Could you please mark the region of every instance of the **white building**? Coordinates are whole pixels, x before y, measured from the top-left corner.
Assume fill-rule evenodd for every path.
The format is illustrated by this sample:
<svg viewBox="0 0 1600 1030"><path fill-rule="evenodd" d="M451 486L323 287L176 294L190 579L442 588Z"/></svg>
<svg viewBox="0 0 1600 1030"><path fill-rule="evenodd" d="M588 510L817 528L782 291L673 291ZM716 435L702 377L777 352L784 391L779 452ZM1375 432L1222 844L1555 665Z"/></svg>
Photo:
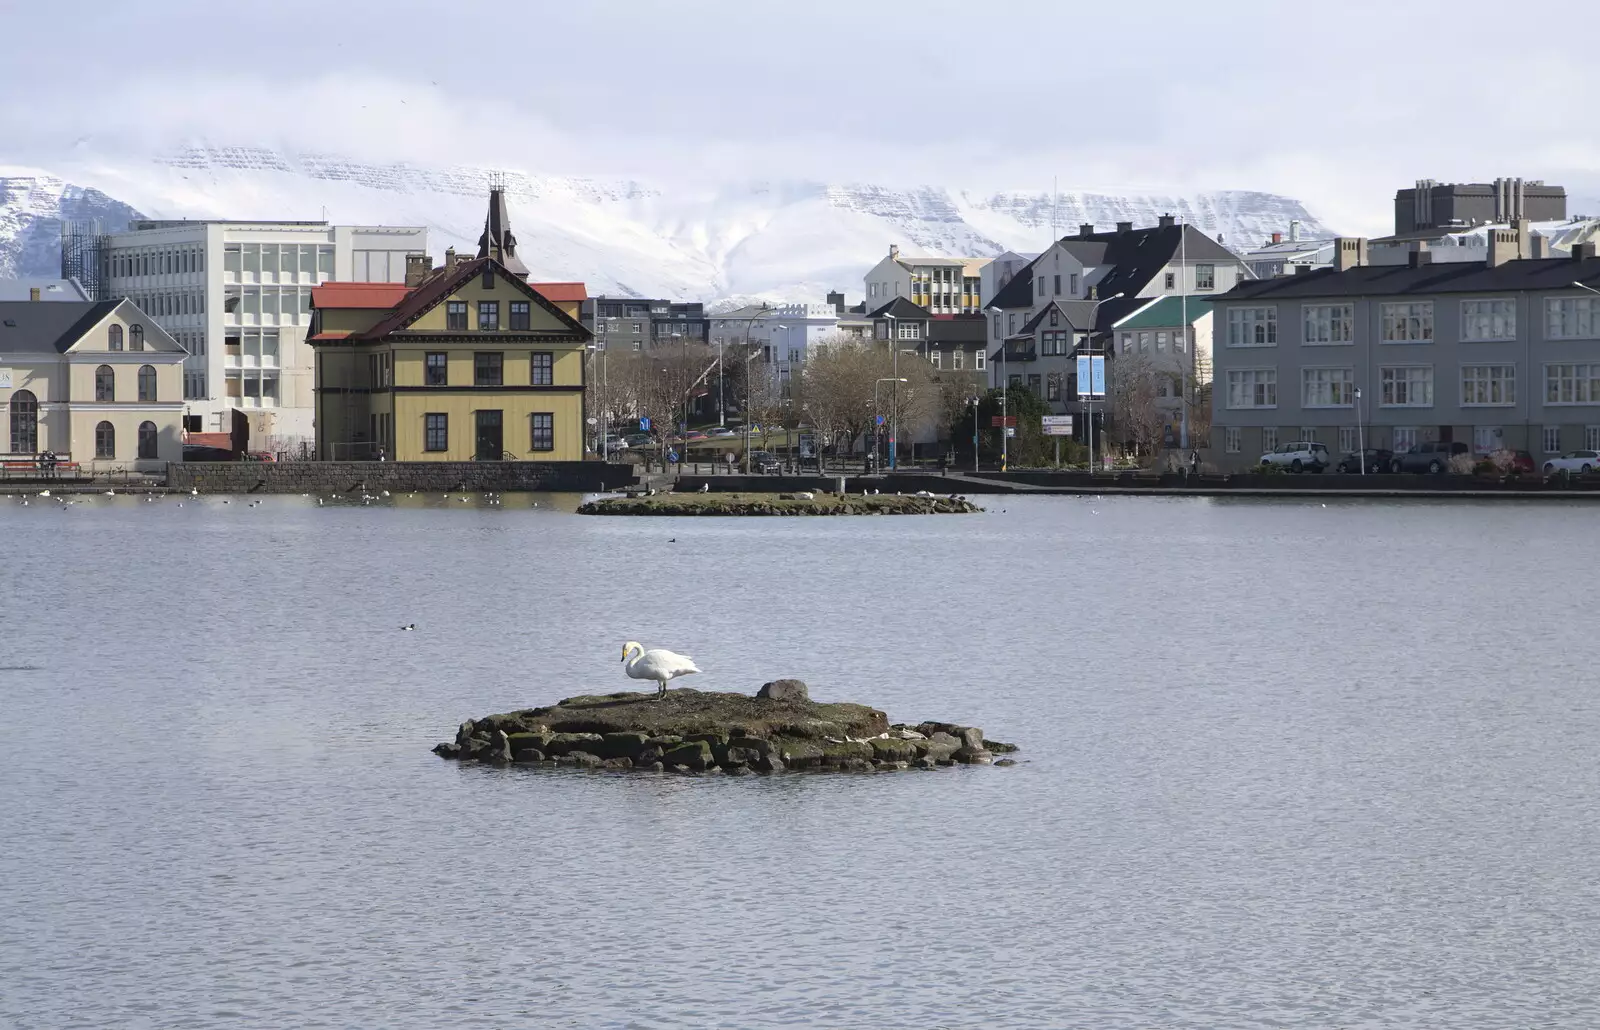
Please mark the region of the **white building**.
<svg viewBox="0 0 1600 1030"><path fill-rule="evenodd" d="M1016 276L1028 268L1039 256L1038 252L1018 252L1009 250L989 260L980 271L981 297L986 301L991 300Z"/></svg>
<svg viewBox="0 0 1600 1030"><path fill-rule="evenodd" d="M1390 265L1409 264L1413 252L1425 251L1430 254L1430 263L1484 262L1488 259L1490 233L1497 230L1518 232L1520 241L1519 256L1526 258L1570 257L1573 246L1600 241L1600 219L1580 217L1566 220L1488 224L1466 227L1444 226L1429 230L1418 230L1406 235L1370 240L1368 246L1368 263L1372 265Z"/></svg>
<svg viewBox="0 0 1600 1030"><path fill-rule="evenodd" d="M790 303L771 306L750 305L710 317L710 342L719 352L742 345L756 347L755 358L771 365L771 373L784 396L789 396L789 383L800 374L808 353L818 344L836 334L840 316L835 305L812 303Z"/></svg>
<svg viewBox="0 0 1600 1030"><path fill-rule="evenodd" d="M902 255L897 245L891 245L888 255L870 270L864 278L866 311L874 312L898 297L904 297L934 314L968 314L980 312L986 298L982 291L982 271L991 258Z"/></svg>
<svg viewBox="0 0 1600 1030"><path fill-rule="evenodd" d="M313 443L313 357L304 340L310 319L310 290L328 281L405 282L407 255L427 252L425 227L334 226L323 222L223 221L137 221L127 231L106 236L100 252L104 298L129 297L190 352L184 366L185 428L207 432L230 430L232 409L249 415L252 449L289 450Z"/></svg>

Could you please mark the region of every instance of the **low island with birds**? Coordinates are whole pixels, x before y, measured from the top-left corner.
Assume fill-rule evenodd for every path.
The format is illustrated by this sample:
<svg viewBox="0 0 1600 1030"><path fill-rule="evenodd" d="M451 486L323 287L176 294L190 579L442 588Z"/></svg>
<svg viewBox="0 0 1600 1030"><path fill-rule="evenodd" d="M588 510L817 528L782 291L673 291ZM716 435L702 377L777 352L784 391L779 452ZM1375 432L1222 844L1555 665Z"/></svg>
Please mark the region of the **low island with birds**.
<svg viewBox="0 0 1600 1030"><path fill-rule="evenodd" d="M603 497L588 501L578 508L578 514L590 515L741 516L901 515L970 514L984 511L981 507L958 495L941 495L926 491L911 493L834 493L807 490L775 493L690 491L686 492L648 493L616 497Z"/></svg>
<svg viewBox="0 0 1600 1030"><path fill-rule="evenodd" d="M627 677L655 683L655 691L572 696L555 704L469 719L461 724L454 740L440 743L432 750L441 757L496 765L666 772L688 775L748 775L799 771L880 772L965 765L1014 765L1015 745L988 739L978 727L946 722L891 723L885 712L856 702L814 702L805 683L792 678L768 681L753 695L668 687L673 679L703 673L691 657L629 641L623 645L622 660Z"/></svg>

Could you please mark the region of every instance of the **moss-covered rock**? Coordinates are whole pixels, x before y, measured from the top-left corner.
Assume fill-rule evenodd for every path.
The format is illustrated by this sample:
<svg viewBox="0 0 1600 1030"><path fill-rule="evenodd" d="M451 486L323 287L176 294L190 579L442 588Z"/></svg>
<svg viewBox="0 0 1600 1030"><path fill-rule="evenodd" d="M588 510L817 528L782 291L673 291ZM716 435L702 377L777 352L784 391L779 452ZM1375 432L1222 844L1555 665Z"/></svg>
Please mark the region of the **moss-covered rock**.
<svg viewBox="0 0 1600 1030"><path fill-rule="evenodd" d="M641 731L618 731L603 734L600 743L590 750L606 759L625 758L634 759L644 750L649 739L648 735Z"/></svg>
<svg viewBox="0 0 1600 1030"><path fill-rule="evenodd" d="M907 762L918 757L918 751L913 741L889 738L873 738L868 742L874 753L874 757L880 761L897 762L903 761Z"/></svg>
<svg viewBox="0 0 1600 1030"><path fill-rule="evenodd" d="M668 766L679 765L696 770L704 770L713 764L711 745L705 741L686 741L673 746L664 752L661 761Z"/></svg>
<svg viewBox="0 0 1600 1030"><path fill-rule="evenodd" d="M559 756L581 750L593 753L595 748L601 745L603 741L602 735L588 732L570 733L563 732L550 735L542 749L549 755Z"/></svg>

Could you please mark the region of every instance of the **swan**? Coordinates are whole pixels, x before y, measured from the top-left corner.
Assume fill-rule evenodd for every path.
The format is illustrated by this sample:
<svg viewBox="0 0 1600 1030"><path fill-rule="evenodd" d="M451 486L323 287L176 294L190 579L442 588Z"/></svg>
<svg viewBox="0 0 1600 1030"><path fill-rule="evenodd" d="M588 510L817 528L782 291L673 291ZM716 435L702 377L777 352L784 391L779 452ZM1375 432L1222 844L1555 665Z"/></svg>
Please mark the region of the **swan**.
<svg viewBox="0 0 1600 1030"><path fill-rule="evenodd" d="M662 649L645 650L642 644L630 641L623 645L622 660L625 664L624 671L629 678L656 681L659 687L658 698L665 698L668 681L679 676L703 672L694 663L692 658Z"/></svg>

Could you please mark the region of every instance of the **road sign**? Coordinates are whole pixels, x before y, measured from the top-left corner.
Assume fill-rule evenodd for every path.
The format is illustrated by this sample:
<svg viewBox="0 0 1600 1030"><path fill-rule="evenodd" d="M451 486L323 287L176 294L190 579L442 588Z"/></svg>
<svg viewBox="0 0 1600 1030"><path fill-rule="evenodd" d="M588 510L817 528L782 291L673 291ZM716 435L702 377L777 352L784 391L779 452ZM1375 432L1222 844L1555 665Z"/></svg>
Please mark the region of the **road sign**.
<svg viewBox="0 0 1600 1030"><path fill-rule="evenodd" d="M1072 436L1073 431L1070 421L1066 424L1053 424L1043 426L1043 435L1050 436L1064 436L1068 437Z"/></svg>
<svg viewBox="0 0 1600 1030"><path fill-rule="evenodd" d="M991 427L996 428L1005 427L1012 428L1016 426L1016 416L1001 416L997 415L991 417Z"/></svg>
<svg viewBox="0 0 1600 1030"><path fill-rule="evenodd" d="M1013 425L1005 428L1005 435L1009 438L1015 438L1016 434L1016 429Z"/></svg>
<svg viewBox="0 0 1600 1030"><path fill-rule="evenodd" d="M884 416L880 415L876 417L876 424L880 426L884 425L886 420Z"/></svg>
<svg viewBox="0 0 1600 1030"><path fill-rule="evenodd" d="M1041 424L1044 427L1061 426L1071 427L1073 420L1073 416L1069 415L1047 415L1041 417ZM1057 435L1051 433L1046 435Z"/></svg>
<svg viewBox="0 0 1600 1030"><path fill-rule="evenodd" d="M639 427L641 432L648 432L651 428L651 421L649 417L641 417L639 420Z"/></svg>

